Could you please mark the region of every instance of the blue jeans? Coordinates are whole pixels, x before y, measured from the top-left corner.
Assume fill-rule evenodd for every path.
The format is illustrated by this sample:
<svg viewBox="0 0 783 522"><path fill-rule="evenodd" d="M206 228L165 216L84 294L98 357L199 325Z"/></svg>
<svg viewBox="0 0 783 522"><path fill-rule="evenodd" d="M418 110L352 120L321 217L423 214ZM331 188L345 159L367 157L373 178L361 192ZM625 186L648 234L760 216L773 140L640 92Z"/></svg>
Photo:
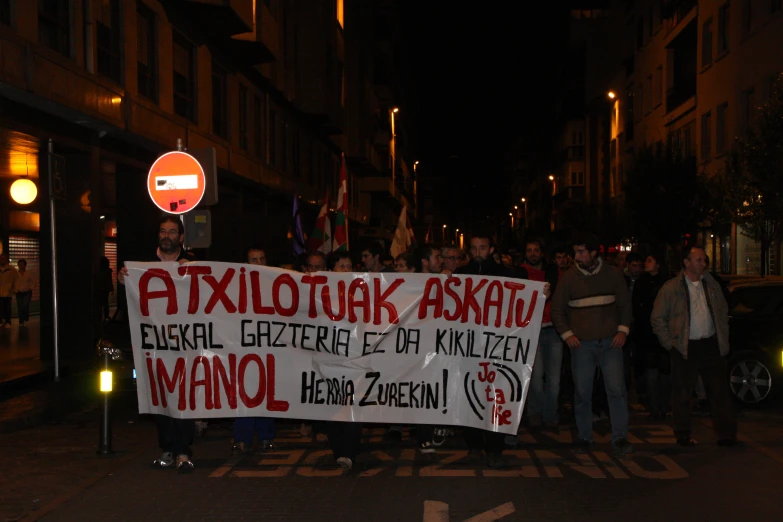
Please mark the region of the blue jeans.
<svg viewBox="0 0 783 522"><path fill-rule="evenodd" d="M263 417L241 417L234 419L233 436L235 442L242 442L248 445L252 443L254 432L257 433L259 441L269 440L270 441L274 439L275 435L275 419Z"/></svg>
<svg viewBox="0 0 783 522"><path fill-rule="evenodd" d="M628 415L626 391L624 379L624 361L622 348L611 348L612 337L593 341L582 341L579 348L571 349L572 369L575 388L575 415L579 440L593 442L592 403L593 382L596 365L600 367L603 375L609 406L609 410L612 427L611 441L628 437Z"/></svg>
<svg viewBox="0 0 783 522"><path fill-rule="evenodd" d="M540 333L538 347L532 372L527 405L528 416L535 416L542 415L544 422L548 424L557 424L559 420L557 408L560 385L561 369L563 354L563 342L553 327L543 327Z"/></svg>

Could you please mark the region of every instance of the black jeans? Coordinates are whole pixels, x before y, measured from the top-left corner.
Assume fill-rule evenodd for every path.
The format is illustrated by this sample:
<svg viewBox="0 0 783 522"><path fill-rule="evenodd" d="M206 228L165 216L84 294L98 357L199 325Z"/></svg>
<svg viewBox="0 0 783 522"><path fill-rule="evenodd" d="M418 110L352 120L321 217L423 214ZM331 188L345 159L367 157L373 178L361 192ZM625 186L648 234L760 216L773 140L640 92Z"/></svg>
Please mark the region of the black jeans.
<svg viewBox="0 0 783 522"><path fill-rule="evenodd" d="M464 437L469 450L482 450L488 455L501 455L505 444L505 434L497 432L489 431L476 428L470 428L466 427L462 429Z"/></svg>
<svg viewBox="0 0 783 522"><path fill-rule="evenodd" d="M697 377L701 375L711 408L713 427L719 439L737 439L737 425L733 400L730 394L727 379L727 367L725 358L720 355L716 335L709 338L688 341L688 359L684 358L675 347L670 350L673 393L672 405L673 409L674 431L676 437L691 437L691 399L693 395Z"/></svg>
<svg viewBox="0 0 783 522"><path fill-rule="evenodd" d="M191 456L192 452L190 447L193 443L195 435L195 420L174 418L163 415L156 414L154 417L158 430L159 446L163 452L170 452L175 456L185 454Z"/></svg>
<svg viewBox="0 0 783 522"><path fill-rule="evenodd" d="M30 291L16 293L16 297L18 312L18 318L20 322L25 322L29 321L29 313L32 294L32 290L28 290Z"/></svg>
<svg viewBox="0 0 783 522"><path fill-rule="evenodd" d="M346 457L354 461L360 450L360 441L362 428L362 424L357 422L342 422L332 421L327 423L329 443L335 459L342 457Z"/></svg>
<svg viewBox="0 0 783 522"><path fill-rule="evenodd" d="M12 297L0 297L0 323L11 323L12 303Z"/></svg>

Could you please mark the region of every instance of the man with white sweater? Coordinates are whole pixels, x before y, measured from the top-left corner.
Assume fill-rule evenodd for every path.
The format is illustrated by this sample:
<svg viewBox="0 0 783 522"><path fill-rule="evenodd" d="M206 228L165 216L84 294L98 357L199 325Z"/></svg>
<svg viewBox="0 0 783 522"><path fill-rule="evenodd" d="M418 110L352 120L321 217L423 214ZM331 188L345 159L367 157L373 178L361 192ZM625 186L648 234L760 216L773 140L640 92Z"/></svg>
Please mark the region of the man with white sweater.
<svg viewBox="0 0 783 522"><path fill-rule="evenodd" d="M600 243L597 238L590 236L574 240L575 265L560 277L552 302L551 317L556 329L570 349L575 393L574 405L578 436L575 453L588 453L594 440L592 429L592 394L595 369L598 365L603 374L609 405L612 428L611 441L614 455L623 456L633 453L633 447L628 441L628 414L622 349L628 335L632 314L628 287L620 270L603 262L599 254Z"/></svg>

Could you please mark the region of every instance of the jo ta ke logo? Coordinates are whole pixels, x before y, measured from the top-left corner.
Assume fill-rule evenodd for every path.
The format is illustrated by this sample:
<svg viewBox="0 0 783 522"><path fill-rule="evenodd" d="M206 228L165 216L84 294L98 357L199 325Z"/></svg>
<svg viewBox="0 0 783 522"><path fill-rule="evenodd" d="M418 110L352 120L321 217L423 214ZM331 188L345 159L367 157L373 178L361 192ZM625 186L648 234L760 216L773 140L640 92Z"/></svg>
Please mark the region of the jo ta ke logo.
<svg viewBox="0 0 783 522"><path fill-rule="evenodd" d="M521 402L523 393L521 379L509 366L497 363L479 362L480 369L472 379L470 372L466 372L464 382L464 391L473 412L480 420L484 420L482 413L487 414L486 410L489 409L490 418L492 423L499 426L512 424L511 418L512 410L505 408L506 402ZM496 382L498 374L502 375L504 387L500 387ZM507 381L508 388L504 388Z"/></svg>

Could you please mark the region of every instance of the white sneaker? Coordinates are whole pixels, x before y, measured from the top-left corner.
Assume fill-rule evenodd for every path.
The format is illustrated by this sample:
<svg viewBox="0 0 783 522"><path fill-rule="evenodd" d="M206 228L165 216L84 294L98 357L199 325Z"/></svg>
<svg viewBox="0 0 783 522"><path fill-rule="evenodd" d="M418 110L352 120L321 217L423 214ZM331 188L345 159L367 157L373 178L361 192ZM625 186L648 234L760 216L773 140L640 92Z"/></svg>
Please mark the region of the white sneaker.
<svg viewBox="0 0 783 522"><path fill-rule="evenodd" d="M174 455L170 452L163 452L160 457L153 462L153 467L160 468L166 468L171 467L174 463Z"/></svg>
<svg viewBox="0 0 783 522"><path fill-rule="evenodd" d="M177 455L176 468L179 473L191 473L194 468L194 463L190 460L189 456L185 454Z"/></svg>
<svg viewBox="0 0 783 522"><path fill-rule="evenodd" d="M420 444L418 450L423 454L434 454L436 450L435 449L434 445L430 442L425 442L421 444Z"/></svg>
<svg viewBox="0 0 783 522"><path fill-rule="evenodd" d="M352 461L350 458L344 457L339 457L337 460L337 464L346 471L351 469L352 467Z"/></svg>

